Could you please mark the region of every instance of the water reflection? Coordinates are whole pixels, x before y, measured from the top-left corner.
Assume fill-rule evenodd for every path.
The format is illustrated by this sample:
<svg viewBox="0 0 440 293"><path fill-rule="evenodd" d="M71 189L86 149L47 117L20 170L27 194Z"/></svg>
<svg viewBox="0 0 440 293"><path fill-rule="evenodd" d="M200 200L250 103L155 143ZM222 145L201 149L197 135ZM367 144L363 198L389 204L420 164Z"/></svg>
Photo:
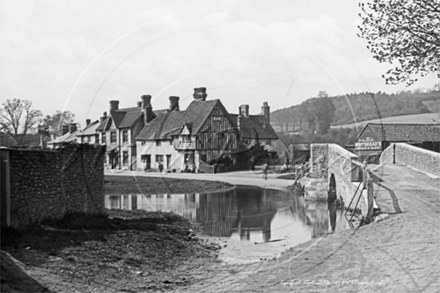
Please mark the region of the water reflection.
<svg viewBox="0 0 440 293"><path fill-rule="evenodd" d="M305 202L303 198L284 191L240 186L231 191L206 194L161 194L145 195L141 194L119 195L107 195L105 201L105 207L111 209L125 209L132 210L141 209L149 211L157 210L167 212L173 212L187 218L195 220L202 224L205 232L210 236L225 237L244 241L265 242L282 239L289 244L299 244L326 233L349 228L348 224L343 216L342 210L337 210L335 206L329 205L325 202Z"/></svg>

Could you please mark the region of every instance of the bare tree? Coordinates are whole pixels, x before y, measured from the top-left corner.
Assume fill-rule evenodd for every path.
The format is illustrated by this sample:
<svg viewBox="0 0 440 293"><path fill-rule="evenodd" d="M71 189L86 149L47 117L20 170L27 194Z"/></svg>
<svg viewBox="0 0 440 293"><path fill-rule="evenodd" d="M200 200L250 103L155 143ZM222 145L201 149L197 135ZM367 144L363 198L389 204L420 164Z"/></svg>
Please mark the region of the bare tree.
<svg viewBox="0 0 440 293"><path fill-rule="evenodd" d="M32 105L32 102L27 100L13 99L12 100L8 99L2 105L0 109L0 125L1 129L7 133L12 135L17 136L21 130L20 134L25 135L35 127L41 120L42 114L40 110L31 109Z"/></svg>

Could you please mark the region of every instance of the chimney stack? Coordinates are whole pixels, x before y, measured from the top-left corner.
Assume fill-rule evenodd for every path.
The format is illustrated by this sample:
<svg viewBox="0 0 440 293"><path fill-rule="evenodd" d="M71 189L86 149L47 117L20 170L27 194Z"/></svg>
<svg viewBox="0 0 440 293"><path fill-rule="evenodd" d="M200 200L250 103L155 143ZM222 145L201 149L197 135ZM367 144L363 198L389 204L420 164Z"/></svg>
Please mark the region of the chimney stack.
<svg viewBox="0 0 440 293"><path fill-rule="evenodd" d="M62 135L63 135L69 132L69 125L65 124L63 124L62 127Z"/></svg>
<svg viewBox="0 0 440 293"><path fill-rule="evenodd" d="M76 131L77 129L77 127L76 123L71 123L69 127L69 133L72 133Z"/></svg>
<svg viewBox="0 0 440 293"><path fill-rule="evenodd" d="M269 125L270 123L270 108L268 104L268 102L264 102L262 108L262 115L264 115L266 119L265 118L266 122L266 125Z"/></svg>
<svg viewBox="0 0 440 293"><path fill-rule="evenodd" d="M107 117L107 112L104 112L102 117L100 117L100 122L102 123Z"/></svg>
<svg viewBox="0 0 440 293"><path fill-rule="evenodd" d="M194 92L193 96L195 100L204 101L205 101L207 96L206 89L205 87L202 87L198 88L194 88Z"/></svg>
<svg viewBox="0 0 440 293"><path fill-rule="evenodd" d="M142 101L138 101L137 104L138 107L142 107Z"/></svg>
<svg viewBox="0 0 440 293"><path fill-rule="evenodd" d="M241 105L239 108L239 115L240 115L247 118L249 117L249 105Z"/></svg>
<svg viewBox="0 0 440 293"><path fill-rule="evenodd" d="M86 119L86 126L87 126L91 123L91 119Z"/></svg>
<svg viewBox="0 0 440 293"><path fill-rule="evenodd" d="M118 110L119 101L115 100L112 100L108 103L110 103L110 111L113 111Z"/></svg>
<svg viewBox="0 0 440 293"><path fill-rule="evenodd" d="M169 111L180 111L179 106L179 97L177 96L171 96L169 97L170 103Z"/></svg>
<svg viewBox="0 0 440 293"><path fill-rule="evenodd" d="M242 122L243 116L239 115L238 114L237 121L237 126L238 130L242 130Z"/></svg>
<svg viewBox="0 0 440 293"><path fill-rule="evenodd" d="M151 95L143 95L141 96L142 102L142 107L144 115L144 120L145 124L148 124L154 118L154 114L152 109L151 100Z"/></svg>

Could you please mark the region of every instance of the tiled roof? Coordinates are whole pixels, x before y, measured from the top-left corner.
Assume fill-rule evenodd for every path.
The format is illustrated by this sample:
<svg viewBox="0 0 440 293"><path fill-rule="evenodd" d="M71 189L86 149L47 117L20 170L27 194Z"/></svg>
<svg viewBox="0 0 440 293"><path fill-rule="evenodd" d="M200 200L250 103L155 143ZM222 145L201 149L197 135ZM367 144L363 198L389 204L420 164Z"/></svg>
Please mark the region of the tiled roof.
<svg viewBox="0 0 440 293"><path fill-rule="evenodd" d="M120 109L113 111L111 111L109 116L102 121L98 127L97 125L96 131L104 131L104 128L110 116L111 116L115 124L116 128L130 128L138 119L142 119L143 115L142 107L132 107L130 108L126 108ZM153 112L157 118L158 117L169 111L166 109L154 110Z"/></svg>
<svg viewBox="0 0 440 293"><path fill-rule="evenodd" d="M356 140L360 137L367 127L368 127L374 131L382 141L397 142L416 142L420 141L435 142L440 142L440 125L430 124L382 124L368 123L364 128Z"/></svg>
<svg viewBox="0 0 440 293"><path fill-rule="evenodd" d="M201 127L219 100L201 101L194 100L185 111L177 111L167 112L152 120L149 124L145 126L136 138L138 140L171 139L173 135L177 135L181 131L183 124L191 124L192 128L192 134L197 134Z"/></svg>
<svg viewBox="0 0 440 293"><path fill-rule="evenodd" d="M76 141L76 139L77 135L81 132L78 130L73 132L72 133L68 132L61 136L53 140L48 142L48 144L53 144L66 143Z"/></svg>
<svg viewBox="0 0 440 293"><path fill-rule="evenodd" d="M96 131L100 124L99 120L95 120L97 121L92 122L84 128L82 132L81 132L76 136L81 136L92 135L96 134Z"/></svg>
<svg viewBox="0 0 440 293"><path fill-rule="evenodd" d="M263 126L265 122L265 117L261 115L250 115L247 117L243 117L241 121L241 128L240 132L242 133L243 138L253 139L258 137L260 139L277 139L279 138L274 130L270 124L264 128ZM235 126L237 126L237 120L238 114L229 114L230 118Z"/></svg>

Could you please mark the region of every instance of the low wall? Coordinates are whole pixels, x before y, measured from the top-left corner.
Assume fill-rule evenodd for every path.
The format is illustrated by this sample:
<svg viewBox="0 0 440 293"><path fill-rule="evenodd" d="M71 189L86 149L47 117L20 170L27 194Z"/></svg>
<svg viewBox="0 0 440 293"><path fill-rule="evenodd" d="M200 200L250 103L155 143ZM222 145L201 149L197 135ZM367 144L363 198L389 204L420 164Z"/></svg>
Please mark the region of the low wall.
<svg viewBox="0 0 440 293"><path fill-rule="evenodd" d="M397 144L392 144L381 154L380 159L380 163L396 164L405 165L416 169L425 172L435 175L440 177L440 153L435 152L416 147L405 143L395 143Z"/></svg>
<svg viewBox="0 0 440 293"><path fill-rule="evenodd" d="M356 189L355 185L353 183L353 168L357 168L353 165L352 161L357 161L358 156L335 144L311 144L311 177L315 179L309 184L305 184L305 197L308 197L307 193L310 195L310 199L327 199L327 192L329 191L330 181L333 180L336 188L336 196L343 198L344 202L348 204L351 200ZM319 183L319 179L324 180L323 182Z"/></svg>
<svg viewBox="0 0 440 293"><path fill-rule="evenodd" d="M9 213L9 225L16 228L21 228L41 221L46 218L61 218L67 213L79 212L92 213L102 213L104 209L104 170L105 146L98 146L82 144L80 145L70 145L58 150L2 149L2 158L8 156L7 168L9 172L9 196L8 201ZM2 194L2 198L8 195ZM2 164L6 163L2 159Z"/></svg>

